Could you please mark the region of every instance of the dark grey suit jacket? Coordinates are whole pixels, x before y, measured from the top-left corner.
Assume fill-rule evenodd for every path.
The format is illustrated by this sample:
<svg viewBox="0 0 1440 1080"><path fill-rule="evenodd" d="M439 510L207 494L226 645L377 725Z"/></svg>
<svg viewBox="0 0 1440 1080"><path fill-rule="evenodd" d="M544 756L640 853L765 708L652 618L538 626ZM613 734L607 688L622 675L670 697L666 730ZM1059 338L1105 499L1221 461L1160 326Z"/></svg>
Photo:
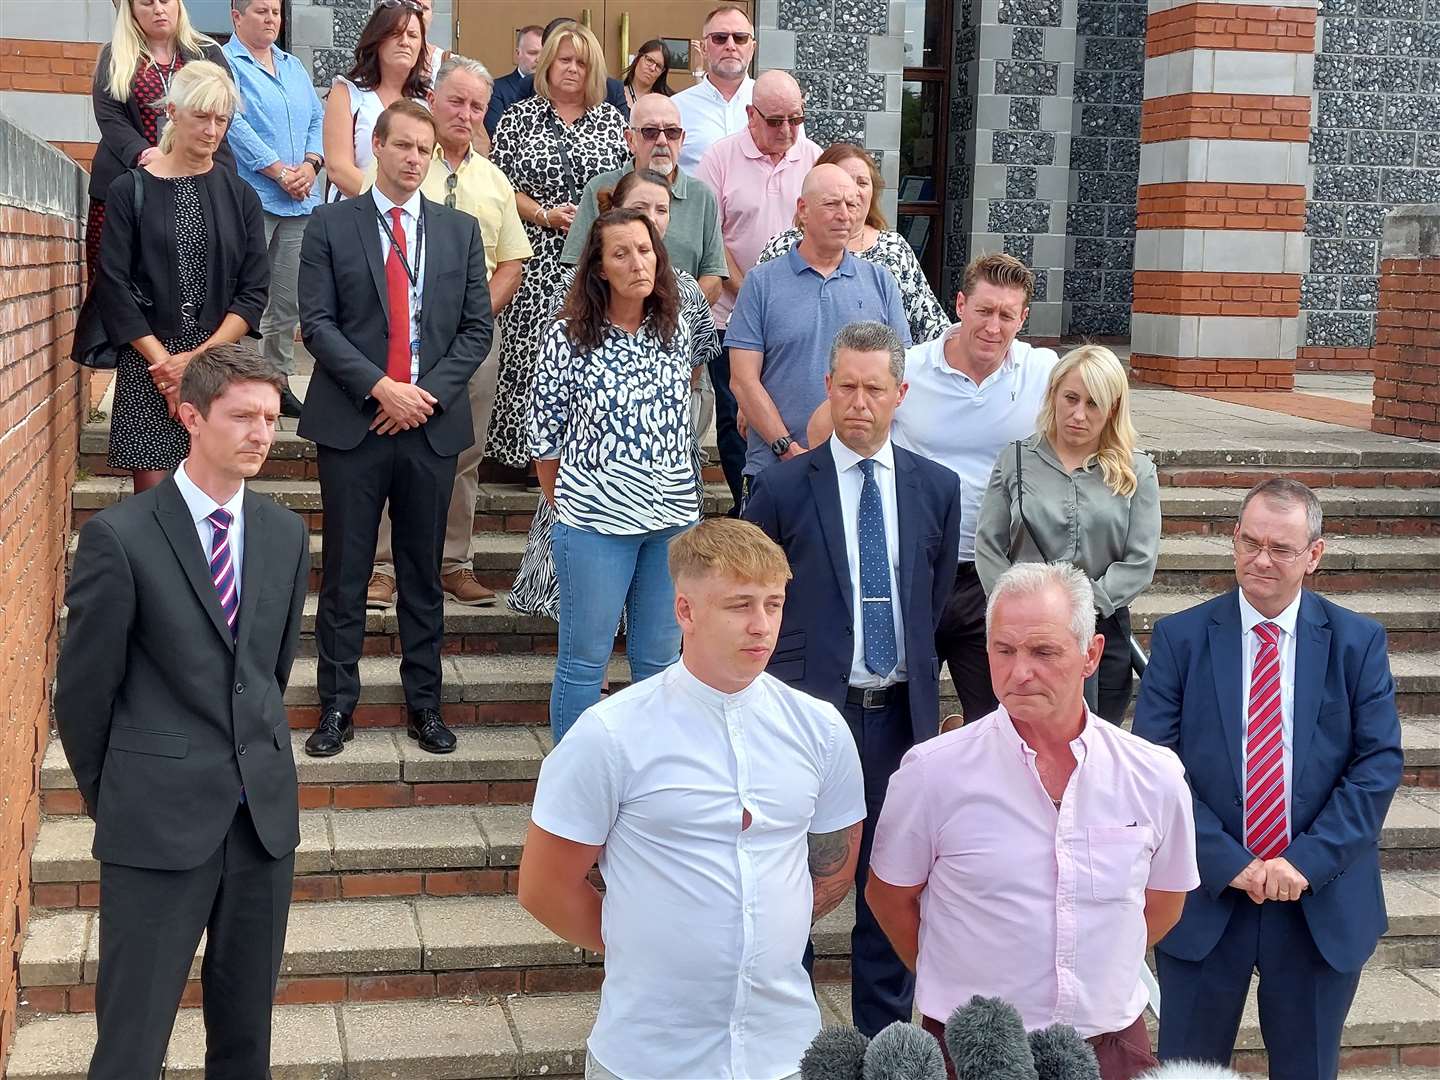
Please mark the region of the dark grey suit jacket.
<svg viewBox="0 0 1440 1080"><path fill-rule="evenodd" d="M283 698L301 628L309 565L306 527L298 515L247 489L244 499L245 534L237 640L232 641L191 515L172 477L156 487L102 511L83 526L67 596L68 624L59 659L55 710L60 736L81 793L96 822L93 855L102 862L162 870L190 870L212 855L230 828L243 788L259 837L270 855L280 859L299 843L297 779Z"/></svg>
<svg viewBox="0 0 1440 1080"><path fill-rule="evenodd" d="M298 429L301 436L333 449L353 450L365 437L378 405L368 394L385 371L388 342L387 287L380 247L376 204L368 191L358 197L318 208L305 229L299 275L299 302L303 339L316 362ZM489 352L493 331L484 248L476 217L422 198L424 219L424 283L421 300L419 385L438 400L436 411L422 427L435 454L456 456L475 440L466 384Z"/></svg>

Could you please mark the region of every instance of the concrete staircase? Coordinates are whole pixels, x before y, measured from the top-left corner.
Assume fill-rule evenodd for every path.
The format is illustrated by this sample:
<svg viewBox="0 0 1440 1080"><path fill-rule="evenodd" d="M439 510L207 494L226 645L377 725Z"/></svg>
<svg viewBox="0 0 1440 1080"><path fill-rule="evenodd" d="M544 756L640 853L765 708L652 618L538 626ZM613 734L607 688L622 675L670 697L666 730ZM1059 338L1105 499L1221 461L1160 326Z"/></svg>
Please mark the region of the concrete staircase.
<svg viewBox="0 0 1440 1080"><path fill-rule="evenodd" d="M289 935L276 1012L274 1062L276 1080L384 1078L388 1080L579 1075L602 974L599 959L556 938L521 910L514 897L516 872L540 761L551 746L546 715L556 641L553 623L494 608L446 607L445 715L460 732L459 750L446 758L423 754L405 734L394 610L369 614L357 737L338 758L310 760L299 747L318 715L310 597L304 641L286 697L301 785L301 835ZM1242 491L1262 475L1285 472L1321 489L1329 539L1317 586L1387 626L1403 724L1407 772L1380 839L1391 926L1365 973L1346 1033L1345 1078L1416 1080L1440 1066L1440 449L1353 432L1300 441L1225 437L1164 446L1149 439L1162 470L1165 529L1156 584L1131 610L1142 641L1157 620L1232 584L1229 532ZM31 918L21 961L24 1010L7 1071L11 1080L83 1078L93 1040L94 977L98 953L98 867L90 857L91 833L58 741L52 741L42 766L42 821L32 860ZM536 495L491 473L477 500L475 572L494 588L507 588L518 566ZM320 504L312 447L285 432L256 487L308 517L318 580ZM816 928L818 995L826 1022L847 1021L850 902ZM129 482L105 474L103 425L92 425L82 436L85 469L72 498L75 524L127 494ZM197 980L187 990L166 1066L165 1078L204 1076ZM1265 1063L1252 1001L1237 1047L1237 1065L1263 1072ZM722 510L725 493L712 475L706 512ZM611 684L624 685L629 671L617 652Z"/></svg>

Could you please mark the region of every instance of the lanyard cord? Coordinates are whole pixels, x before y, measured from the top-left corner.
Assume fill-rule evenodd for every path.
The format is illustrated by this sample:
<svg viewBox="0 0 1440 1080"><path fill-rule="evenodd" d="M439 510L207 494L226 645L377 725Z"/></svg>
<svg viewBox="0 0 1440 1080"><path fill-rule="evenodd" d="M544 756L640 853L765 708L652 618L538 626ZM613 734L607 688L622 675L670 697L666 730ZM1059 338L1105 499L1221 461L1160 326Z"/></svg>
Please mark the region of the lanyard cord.
<svg viewBox="0 0 1440 1080"><path fill-rule="evenodd" d="M377 218L394 252L400 261L412 289L418 288L418 278L422 265L421 260L423 253L425 217L423 213L417 215L416 236L416 249L413 267L402 250L384 214L379 211L377 206Z"/></svg>

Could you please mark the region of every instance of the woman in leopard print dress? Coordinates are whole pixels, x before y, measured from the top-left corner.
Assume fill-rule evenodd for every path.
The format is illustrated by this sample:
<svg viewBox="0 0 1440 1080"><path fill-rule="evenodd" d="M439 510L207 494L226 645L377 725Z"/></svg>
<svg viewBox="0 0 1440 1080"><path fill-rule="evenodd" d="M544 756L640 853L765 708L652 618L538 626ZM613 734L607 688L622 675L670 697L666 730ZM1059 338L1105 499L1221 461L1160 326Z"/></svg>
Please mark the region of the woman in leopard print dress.
<svg viewBox="0 0 1440 1080"><path fill-rule="evenodd" d="M545 44L535 74L535 96L507 107L495 132L492 160L514 185L517 206L534 253L526 267L521 286L499 318L502 339L496 400L488 435L489 455L514 468L531 463L528 424L540 329L548 323L561 272L560 256L584 186L597 174L621 167L629 154L624 142L625 122L620 113L604 100L606 71L600 45L588 29L573 23L554 32Z"/></svg>

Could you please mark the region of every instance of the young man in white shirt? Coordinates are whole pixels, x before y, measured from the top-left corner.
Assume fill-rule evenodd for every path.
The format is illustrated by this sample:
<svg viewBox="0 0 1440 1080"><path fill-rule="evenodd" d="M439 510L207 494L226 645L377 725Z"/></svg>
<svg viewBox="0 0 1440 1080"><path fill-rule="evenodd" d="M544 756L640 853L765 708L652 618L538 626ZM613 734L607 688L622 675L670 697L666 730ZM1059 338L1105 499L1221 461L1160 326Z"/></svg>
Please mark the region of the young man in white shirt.
<svg viewBox="0 0 1440 1080"><path fill-rule="evenodd" d="M723 3L710 12L703 25L700 44L707 71L696 84L674 95L674 101L681 114L681 122L687 133L686 145L681 150L679 165L684 171L693 173L708 147L720 139L737 133L746 126L746 107L751 104L754 80L747 74L757 46L753 26L745 12L737 6Z"/></svg>
<svg viewBox="0 0 1440 1080"><path fill-rule="evenodd" d="M587 1044L587 1080L668 1080L684 1077L778 1080L798 1076L800 1057L820 1027L819 1012L802 961L811 926L843 900L852 883L866 810L859 758L848 728L836 708L790 688L764 671L778 637L789 571L783 552L754 525L729 518L705 521L671 541L670 564L684 646L681 660L661 674L613 695L587 710L543 764L520 872L519 901L537 919L566 940L606 956L600 1012ZM603 898L587 877L597 858L607 886Z"/></svg>

